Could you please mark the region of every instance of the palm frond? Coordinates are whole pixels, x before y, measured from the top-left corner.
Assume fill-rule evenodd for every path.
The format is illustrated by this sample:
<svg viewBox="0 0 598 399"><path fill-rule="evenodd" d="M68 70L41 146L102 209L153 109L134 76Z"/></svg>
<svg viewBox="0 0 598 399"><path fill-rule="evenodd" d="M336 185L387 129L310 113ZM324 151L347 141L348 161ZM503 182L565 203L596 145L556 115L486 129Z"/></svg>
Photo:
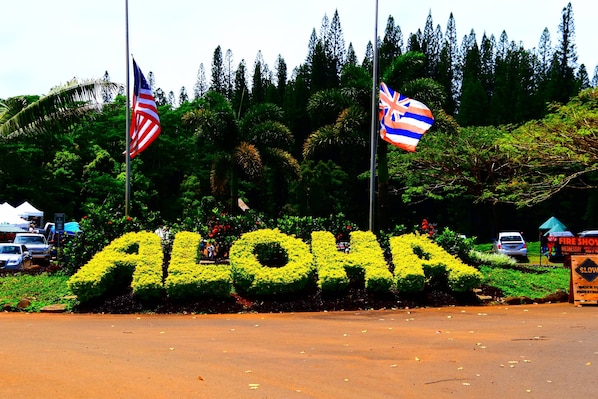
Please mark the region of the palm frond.
<svg viewBox="0 0 598 399"><path fill-rule="evenodd" d="M62 86L52 89L49 94L40 98L32 103L24 104L25 98L12 99L2 104L0 112L0 137L9 138L30 134L38 134L53 131L60 131L77 122L82 118L93 113L101 108L101 89L117 90L118 84L101 80L92 80L80 82L73 80Z"/></svg>
<svg viewBox="0 0 598 399"><path fill-rule="evenodd" d="M262 103L253 106L250 108L240 121L240 130L246 134L254 126L267 121L271 121L282 122L284 119L284 112L278 105L270 103Z"/></svg>
<svg viewBox="0 0 598 399"><path fill-rule="evenodd" d="M303 158L308 159L313 158L317 152L324 151L328 148L338 143L338 137L336 137L336 131L333 125L327 125L322 127L313 133L309 135L304 144L303 149Z"/></svg>
<svg viewBox="0 0 598 399"><path fill-rule="evenodd" d="M263 154L263 158L268 158L275 167L282 171L286 174L295 178L298 178L300 175L300 166L298 162L290 153L279 148L270 148L265 151L265 154Z"/></svg>
<svg viewBox="0 0 598 399"><path fill-rule="evenodd" d="M262 167L262 162L260 154L257 148L252 144L245 142L241 142L235 149L233 155L233 163L238 166L240 171L248 176L249 178L254 179L261 175Z"/></svg>
<svg viewBox="0 0 598 399"><path fill-rule="evenodd" d="M262 146L269 147L288 148L293 144L294 138L290 130L282 123L270 120L267 120L256 125L251 128L248 135L247 140L252 143L259 144L261 149Z"/></svg>

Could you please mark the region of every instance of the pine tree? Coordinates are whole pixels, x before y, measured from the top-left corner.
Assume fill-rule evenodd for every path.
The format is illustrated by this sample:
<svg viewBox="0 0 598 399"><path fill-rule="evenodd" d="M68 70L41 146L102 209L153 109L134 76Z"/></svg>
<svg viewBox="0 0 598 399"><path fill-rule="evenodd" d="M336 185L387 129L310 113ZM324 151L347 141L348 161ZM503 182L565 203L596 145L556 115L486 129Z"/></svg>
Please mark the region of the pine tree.
<svg viewBox="0 0 598 399"><path fill-rule="evenodd" d="M277 93L275 104L282 106L286 89L287 83L287 65L283 57L279 54L275 65L277 84L276 83Z"/></svg>
<svg viewBox="0 0 598 399"><path fill-rule="evenodd" d="M495 56L494 52L495 48L495 44L494 35L488 38L485 33L482 37L480 49L480 60L481 62L480 79L488 98L492 97L494 86L494 72Z"/></svg>
<svg viewBox="0 0 598 399"><path fill-rule="evenodd" d="M171 108L175 108L176 106L176 99L175 95L173 91L171 91L168 93L167 102L171 107Z"/></svg>
<svg viewBox="0 0 598 399"><path fill-rule="evenodd" d="M189 97L186 89L185 86L182 86L179 93L179 105L181 105L184 103L189 101Z"/></svg>
<svg viewBox="0 0 598 399"><path fill-rule="evenodd" d="M262 55L261 50L259 50L256 56L254 64L254 71L252 79L252 89L251 96L252 104L257 104L265 102L266 96L269 80L269 72Z"/></svg>
<svg viewBox="0 0 598 399"><path fill-rule="evenodd" d="M384 71L387 67L391 65L392 61L402 54L403 40L401 29L398 25L395 25L394 18L390 14L387 21L387 22L383 39L379 49L379 67L380 71Z"/></svg>
<svg viewBox="0 0 598 399"><path fill-rule="evenodd" d="M167 96L166 96L164 92L161 88L157 88L154 95L156 104L158 106L163 106L168 104Z"/></svg>
<svg viewBox="0 0 598 399"><path fill-rule="evenodd" d="M208 88L207 82L206 80L205 69L203 63L201 63L198 70L196 82L194 86L194 99L197 99L202 97L207 92Z"/></svg>
<svg viewBox="0 0 598 399"><path fill-rule="evenodd" d="M456 109L459 89L459 56L457 40L456 25L452 12L448 19L446 31L440 53L438 68L438 81L444 88L447 95L447 102L444 107L448 114L453 115Z"/></svg>
<svg viewBox="0 0 598 399"><path fill-rule="evenodd" d="M318 40L315 29L315 27L312 31L308 44L308 53L306 59L306 64L310 69L313 62L313 58Z"/></svg>
<svg viewBox="0 0 598 399"><path fill-rule="evenodd" d="M212 64L212 78L210 88L212 90L225 95L225 83L224 68L221 47L218 45L214 52Z"/></svg>
<svg viewBox="0 0 598 399"><path fill-rule="evenodd" d="M155 83L155 79L154 75L152 71L151 70L148 74L148 83L153 94L155 95L156 91Z"/></svg>
<svg viewBox="0 0 598 399"><path fill-rule="evenodd" d="M103 87L102 88L102 99L104 104L110 103L111 102L113 98L113 94L108 85L107 85ZM110 83L110 77L107 70L105 73L102 80L107 84Z"/></svg>
<svg viewBox="0 0 598 399"><path fill-rule="evenodd" d="M545 28L543 31L539 42L537 54L538 54L539 66L538 74L540 79L545 80L548 78L548 74L552 57L552 51L550 34L548 28Z"/></svg>
<svg viewBox="0 0 598 399"><path fill-rule="evenodd" d="M373 72L373 65L374 53L373 46L371 41L368 41L365 52L364 59L362 62L362 67L366 69L370 74Z"/></svg>
<svg viewBox="0 0 598 399"><path fill-rule="evenodd" d="M337 9L334 14L326 40L328 50L327 52L333 61L335 67L336 73L339 77L346 58L346 51L344 38L339 15Z"/></svg>
<svg viewBox="0 0 598 399"><path fill-rule="evenodd" d="M352 42L350 42L347 51L347 56L346 65L357 66L358 64L358 60L352 44Z"/></svg>
<svg viewBox="0 0 598 399"><path fill-rule="evenodd" d="M241 60L235 72L234 91L232 102L233 110L237 114L237 118L241 117L249 107L250 98L248 86L247 81L247 70L245 60Z"/></svg>
<svg viewBox="0 0 598 399"><path fill-rule="evenodd" d="M481 125L485 125L488 115L488 109L489 99L481 79L481 58L480 51L477 44L474 31L472 30L468 38L463 42L463 46L470 45L471 47L464 49L463 81L462 82L459 112L456 117L458 122L463 126Z"/></svg>
<svg viewBox="0 0 598 399"><path fill-rule="evenodd" d="M231 100L234 88L234 74L233 59L233 55L232 50L228 49L225 54L223 65L224 83L224 93L227 99Z"/></svg>
<svg viewBox="0 0 598 399"><path fill-rule="evenodd" d="M589 76L586 69L585 64L581 64L578 70L577 77L576 76L577 84L577 92L587 89L591 87Z"/></svg>
<svg viewBox="0 0 598 399"><path fill-rule="evenodd" d="M550 71L550 78L548 85L547 101L555 101L563 103L567 102L569 98L576 94L576 87L575 71L577 59L576 48L574 41L575 37L575 32L572 5L569 3L562 11L561 21L559 25L559 32L560 34L559 43L553 56Z"/></svg>
<svg viewBox="0 0 598 399"><path fill-rule="evenodd" d="M421 51L426 57L426 65L425 69L426 73L426 77L431 77L436 78L436 71L439 60L439 48L442 37L438 38L437 33L434 29L432 15L430 11L426 20L424 31L421 37L420 45L421 47Z"/></svg>
<svg viewBox="0 0 598 399"><path fill-rule="evenodd" d="M496 58L501 60L505 60L508 51L509 45L508 35L507 34L505 30L503 30L499 38L499 40L496 47Z"/></svg>

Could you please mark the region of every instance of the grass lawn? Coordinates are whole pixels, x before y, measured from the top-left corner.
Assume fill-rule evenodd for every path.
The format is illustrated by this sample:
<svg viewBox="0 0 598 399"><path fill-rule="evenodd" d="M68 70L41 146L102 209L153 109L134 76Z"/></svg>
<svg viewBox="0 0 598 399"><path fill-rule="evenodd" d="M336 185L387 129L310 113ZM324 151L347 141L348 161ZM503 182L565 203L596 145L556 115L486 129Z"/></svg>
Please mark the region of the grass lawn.
<svg viewBox="0 0 598 399"><path fill-rule="evenodd" d="M59 273L44 273L37 275L17 274L0 277L0 309L5 308L15 309L18 303L23 299L28 299L32 302L25 310L31 312L38 312L43 306L54 304L63 304L67 305L67 309L71 309L75 303L76 299L72 298L67 286L67 281L70 276Z"/></svg>

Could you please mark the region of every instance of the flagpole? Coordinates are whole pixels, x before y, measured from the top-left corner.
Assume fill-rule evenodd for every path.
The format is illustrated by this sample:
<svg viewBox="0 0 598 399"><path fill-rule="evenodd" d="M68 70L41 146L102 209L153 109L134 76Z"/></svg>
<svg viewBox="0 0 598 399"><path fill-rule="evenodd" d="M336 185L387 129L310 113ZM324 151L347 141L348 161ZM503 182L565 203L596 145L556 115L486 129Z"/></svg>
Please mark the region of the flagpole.
<svg viewBox="0 0 598 399"><path fill-rule="evenodd" d="M126 176L125 199L125 216L129 216L130 187L130 135L129 135L131 119L129 80L129 38L128 15L128 0L125 0L125 26L126 48L126 156Z"/></svg>
<svg viewBox="0 0 598 399"><path fill-rule="evenodd" d="M375 20L373 54L372 91L372 105L371 134L371 141L370 156L371 160L370 169L370 196L369 219L369 230L373 232L374 226L374 214L376 185L376 158L377 140L379 124L378 119L378 106L377 102L378 84L378 4L378 0L375 0Z"/></svg>

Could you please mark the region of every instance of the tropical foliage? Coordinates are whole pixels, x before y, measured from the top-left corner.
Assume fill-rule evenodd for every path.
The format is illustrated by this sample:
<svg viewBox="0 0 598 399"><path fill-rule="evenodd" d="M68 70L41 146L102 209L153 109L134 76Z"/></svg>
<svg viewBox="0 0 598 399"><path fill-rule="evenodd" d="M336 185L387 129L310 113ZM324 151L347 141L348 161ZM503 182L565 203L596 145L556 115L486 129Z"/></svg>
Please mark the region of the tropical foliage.
<svg viewBox="0 0 598 399"><path fill-rule="evenodd" d="M125 97L99 94L100 102L88 103L91 94L113 86L106 77L100 84L73 83L44 97L19 97L0 101L0 183L5 189L0 200L15 204L27 200L45 211L48 219L56 212L66 212L67 218L85 222L85 240L97 242L91 250L85 244L70 248L74 271L108 241L135 225L151 231L162 224L207 235L211 233L228 248L233 240L262 223L274 229L284 217L295 217L304 224L292 227L309 235L307 218L327 218L338 214L357 230L368 225L371 112L372 43L368 44L363 61L357 60L351 42L346 48L338 13L331 23L326 17L318 34L311 32L305 62L289 73L281 55L272 71L259 54L251 68L243 60L231 71L233 53L216 48L209 85L202 64L192 100L182 92L178 100L154 84L163 133L145 152L131 161L131 214L123 215L125 183ZM562 10L556 47L551 46L549 32L542 31L539 49L525 49L503 31L499 38L471 32L458 44L455 19L450 16L445 33L434 27L431 12L422 30L404 37L391 15L380 43L380 77L395 89L427 104L434 111L435 125L422 139L416 153L407 153L381 142L377 144L376 234L382 238L398 226L414 226L424 218L465 234L486 239L509 222L530 233L554 210L567 209L566 225L576 231L598 222L598 213L594 211L596 174L594 153L598 103L595 87L598 77L589 80L585 66L575 64L573 9L569 5ZM81 112L93 110L93 119L80 119Z"/></svg>

